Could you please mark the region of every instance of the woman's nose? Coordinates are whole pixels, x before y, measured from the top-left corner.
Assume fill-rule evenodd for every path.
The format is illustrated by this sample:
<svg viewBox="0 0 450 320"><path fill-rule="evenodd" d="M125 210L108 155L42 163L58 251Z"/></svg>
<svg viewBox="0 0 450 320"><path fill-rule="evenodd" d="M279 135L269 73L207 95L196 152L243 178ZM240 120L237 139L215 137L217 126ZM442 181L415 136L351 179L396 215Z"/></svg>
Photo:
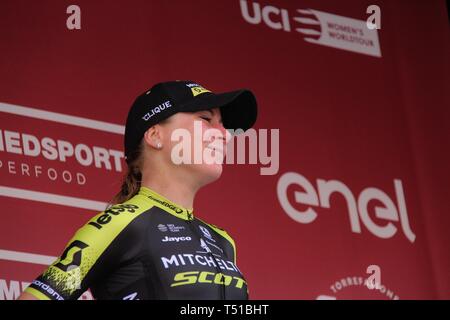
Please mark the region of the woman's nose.
<svg viewBox="0 0 450 320"><path fill-rule="evenodd" d="M220 122L218 122L214 127L214 128L219 130L221 134L221 135L217 137L218 136L214 137L217 139L218 138L223 140L226 145L229 141L230 141L232 136L228 130L224 128L223 124Z"/></svg>

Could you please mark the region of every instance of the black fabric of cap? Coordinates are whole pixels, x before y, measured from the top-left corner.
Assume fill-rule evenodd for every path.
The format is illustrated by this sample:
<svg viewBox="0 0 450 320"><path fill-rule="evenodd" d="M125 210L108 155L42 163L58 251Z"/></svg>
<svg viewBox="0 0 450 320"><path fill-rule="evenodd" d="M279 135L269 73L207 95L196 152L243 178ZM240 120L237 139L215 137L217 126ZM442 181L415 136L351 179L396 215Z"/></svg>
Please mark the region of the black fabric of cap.
<svg viewBox="0 0 450 320"><path fill-rule="evenodd" d="M220 108L223 124L226 129L241 129L245 131L253 126L257 117L257 103L254 95L249 89L244 89L216 94L211 92L207 92L204 87L193 81L171 81L156 84L149 90L137 97L130 109L126 123L124 144L125 148L125 155L128 159L132 153L138 146L145 132L154 125L168 118L174 114L180 112L192 112L211 109L218 107Z"/></svg>

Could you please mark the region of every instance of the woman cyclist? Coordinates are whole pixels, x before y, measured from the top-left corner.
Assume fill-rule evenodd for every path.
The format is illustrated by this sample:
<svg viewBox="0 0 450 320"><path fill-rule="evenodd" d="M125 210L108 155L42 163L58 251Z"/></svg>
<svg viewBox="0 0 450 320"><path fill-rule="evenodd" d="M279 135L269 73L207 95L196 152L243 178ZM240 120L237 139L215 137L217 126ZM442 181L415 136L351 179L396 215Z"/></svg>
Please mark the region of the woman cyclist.
<svg viewBox="0 0 450 320"><path fill-rule="evenodd" d="M216 94L191 81L171 81L157 84L136 99L128 114L125 131L125 153L128 171L120 191L114 198L113 205L93 218L77 231L57 260L25 290L20 299L44 299L61 300L76 299L89 288L96 299L248 299L248 290L246 281L236 264L236 250L234 241L225 231L196 217L192 208L196 193L202 187L219 178L222 172L222 163L231 129L247 129L253 126L257 115L256 99L250 90L240 90ZM200 140L194 139L201 131Z"/></svg>

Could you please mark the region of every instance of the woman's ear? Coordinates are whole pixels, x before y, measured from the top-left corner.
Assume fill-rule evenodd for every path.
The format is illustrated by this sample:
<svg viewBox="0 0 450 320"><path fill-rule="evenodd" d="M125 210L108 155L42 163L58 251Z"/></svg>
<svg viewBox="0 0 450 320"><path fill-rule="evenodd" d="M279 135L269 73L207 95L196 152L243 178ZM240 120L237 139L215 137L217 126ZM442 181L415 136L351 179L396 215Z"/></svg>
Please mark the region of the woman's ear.
<svg viewBox="0 0 450 320"><path fill-rule="evenodd" d="M144 133L144 137L145 143L155 149L162 149L163 145L162 142L163 140L161 127L157 124L150 128Z"/></svg>

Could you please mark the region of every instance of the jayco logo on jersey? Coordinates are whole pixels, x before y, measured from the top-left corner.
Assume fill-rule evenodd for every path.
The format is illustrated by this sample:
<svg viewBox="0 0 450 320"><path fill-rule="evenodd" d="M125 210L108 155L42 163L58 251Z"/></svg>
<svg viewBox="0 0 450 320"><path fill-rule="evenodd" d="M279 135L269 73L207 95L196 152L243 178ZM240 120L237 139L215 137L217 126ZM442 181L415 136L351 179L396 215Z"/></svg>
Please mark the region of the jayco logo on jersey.
<svg viewBox="0 0 450 320"><path fill-rule="evenodd" d="M206 228L202 226L199 226L200 229L206 238L214 242L216 241L213 239L211 234L209 230Z"/></svg>
<svg viewBox="0 0 450 320"><path fill-rule="evenodd" d="M379 42L377 29L369 29L366 21L351 18L311 9L297 9L295 15L291 18L292 14L288 10L269 5L261 5L255 1L240 0L240 4L241 14L245 21L251 24L258 25L262 23L275 30L282 30L286 32L291 32L294 30L303 35L305 41L311 43L378 57L382 57Z"/></svg>
<svg viewBox="0 0 450 320"><path fill-rule="evenodd" d="M160 241L165 242L174 242L187 241L191 241L192 239L192 238L188 236L186 237L170 237L166 236Z"/></svg>

